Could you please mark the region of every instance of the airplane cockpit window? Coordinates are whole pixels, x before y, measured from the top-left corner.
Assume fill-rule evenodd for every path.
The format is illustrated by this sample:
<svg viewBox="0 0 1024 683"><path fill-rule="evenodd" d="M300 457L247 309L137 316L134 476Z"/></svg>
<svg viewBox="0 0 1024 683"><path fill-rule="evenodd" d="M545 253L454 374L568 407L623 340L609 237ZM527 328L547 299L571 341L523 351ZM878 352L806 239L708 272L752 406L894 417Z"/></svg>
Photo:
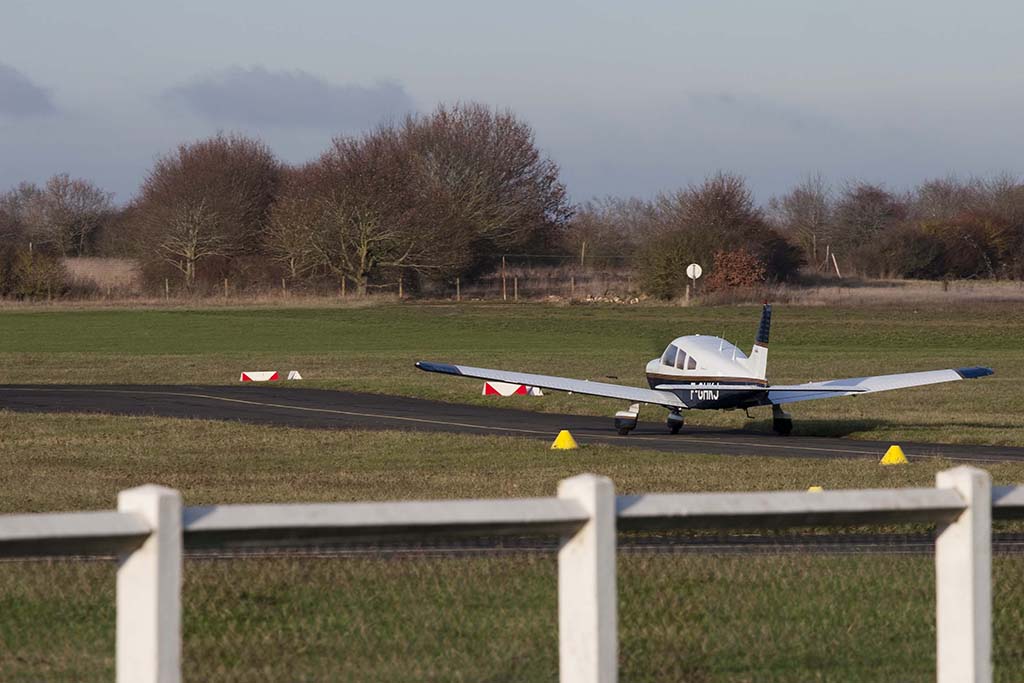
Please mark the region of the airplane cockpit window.
<svg viewBox="0 0 1024 683"><path fill-rule="evenodd" d="M686 365L687 355L685 351L680 350L678 355L676 359L675 366L678 369L684 369Z"/></svg>
<svg viewBox="0 0 1024 683"><path fill-rule="evenodd" d="M665 351L660 362L664 365L674 365L676 356L678 349L673 345L669 345Z"/></svg>
<svg viewBox="0 0 1024 683"><path fill-rule="evenodd" d="M689 370L697 370L697 362L694 357L690 356L688 359L686 369Z"/></svg>

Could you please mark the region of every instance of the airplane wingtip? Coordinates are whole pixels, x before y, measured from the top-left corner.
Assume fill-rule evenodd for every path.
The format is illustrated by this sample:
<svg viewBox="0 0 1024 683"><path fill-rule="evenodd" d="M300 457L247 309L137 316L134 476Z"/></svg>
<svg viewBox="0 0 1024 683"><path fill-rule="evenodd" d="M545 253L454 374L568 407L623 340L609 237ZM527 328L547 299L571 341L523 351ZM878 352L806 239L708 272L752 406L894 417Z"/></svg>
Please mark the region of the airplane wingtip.
<svg viewBox="0 0 1024 683"><path fill-rule="evenodd" d="M973 366L971 367L958 368L954 370L962 379L973 379L993 375L994 371L990 368L981 366Z"/></svg>
<svg viewBox="0 0 1024 683"><path fill-rule="evenodd" d="M462 374L458 367L453 365L441 363L437 363L425 361L417 361L415 365L418 369L429 372L457 375Z"/></svg>

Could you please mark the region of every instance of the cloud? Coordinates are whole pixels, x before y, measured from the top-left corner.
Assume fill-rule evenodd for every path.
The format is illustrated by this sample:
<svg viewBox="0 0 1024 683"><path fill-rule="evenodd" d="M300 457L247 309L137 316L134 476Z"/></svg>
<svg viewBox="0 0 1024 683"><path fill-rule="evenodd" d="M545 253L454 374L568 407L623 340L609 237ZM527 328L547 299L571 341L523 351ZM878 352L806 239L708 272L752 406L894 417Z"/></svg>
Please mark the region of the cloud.
<svg viewBox="0 0 1024 683"><path fill-rule="evenodd" d="M380 82L371 86L351 84L336 85L303 71L270 71L262 67L233 68L166 90L164 98L184 105L198 115L216 122L246 125L267 125L287 127L306 127L350 130L373 126L386 117L403 115L414 110L414 103L402 85L394 82Z"/></svg>
<svg viewBox="0 0 1024 683"><path fill-rule="evenodd" d="M697 91L689 93L687 101L690 111L709 120L720 122L726 125L740 127L753 126L760 129L774 129L796 134L804 134L827 131L840 134L840 128L835 121L821 115L777 101L746 93Z"/></svg>
<svg viewBox="0 0 1024 683"><path fill-rule="evenodd" d="M34 83L19 71L10 66L0 63L0 116L27 117L45 115L54 113L56 109L47 91Z"/></svg>

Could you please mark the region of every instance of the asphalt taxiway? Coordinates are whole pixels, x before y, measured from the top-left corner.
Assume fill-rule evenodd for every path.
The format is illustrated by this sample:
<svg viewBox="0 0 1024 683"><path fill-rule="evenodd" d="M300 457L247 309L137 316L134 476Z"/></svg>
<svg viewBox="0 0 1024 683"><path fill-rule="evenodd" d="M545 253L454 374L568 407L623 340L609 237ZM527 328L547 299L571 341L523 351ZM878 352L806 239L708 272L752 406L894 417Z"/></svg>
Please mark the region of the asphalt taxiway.
<svg viewBox="0 0 1024 683"><path fill-rule="evenodd" d="M687 426L677 435L670 435L661 423L642 423L629 436L619 436L613 428L612 418L544 413L487 406L458 404L406 397L272 385L202 386L150 385L0 385L0 409L16 412L55 413L89 413L221 420L305 428L409 430L516 436L551 441L560 429L569 429L581 444L604 443L653 449L667 452L821 458L880 458L891 443L828 437L796 436L783 437L744 430L726 430ZM899 442L910 459L942 458L954 461L982 463L1024 459L1024 447L953 445Z"/></svg>

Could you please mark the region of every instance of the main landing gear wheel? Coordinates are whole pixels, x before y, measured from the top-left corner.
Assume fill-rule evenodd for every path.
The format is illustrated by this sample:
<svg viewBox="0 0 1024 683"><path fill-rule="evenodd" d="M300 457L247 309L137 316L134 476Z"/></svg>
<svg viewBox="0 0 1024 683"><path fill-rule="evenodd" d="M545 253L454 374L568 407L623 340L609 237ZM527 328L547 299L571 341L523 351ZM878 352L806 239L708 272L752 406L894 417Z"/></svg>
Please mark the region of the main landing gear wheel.
<svg viewBox="0 0 1024 683"><path fill-rule="evenodd" d="M777 434L781 436L788 436L792 432L793 424L792 419L773 419L772 429Z"/></svg>
<svg viewBox="0 0 1024 683"><path fill-rule="evenodd" d="M639 403L635 403L630 405L628 409L622 411L618 411L615 415L614 421L614 425L619 436L626 436L632 430L636 428L638 419L639 407Z"/></svg>
<svg viewBox="0 0 1024 683"><path fill-rule="evenodd" d="M773 405L773 415L772 428L775 433L781 436L787 436L792 432L793 424L791 415L783 411L779 405Z"/></svg>
<svg viewBox="0 0 1024 683"><path fill-rule="evenodd" d="M684 419L679 412L670 412L667 417L666 423L671 434L678 434L684 424Z"/></svg>

